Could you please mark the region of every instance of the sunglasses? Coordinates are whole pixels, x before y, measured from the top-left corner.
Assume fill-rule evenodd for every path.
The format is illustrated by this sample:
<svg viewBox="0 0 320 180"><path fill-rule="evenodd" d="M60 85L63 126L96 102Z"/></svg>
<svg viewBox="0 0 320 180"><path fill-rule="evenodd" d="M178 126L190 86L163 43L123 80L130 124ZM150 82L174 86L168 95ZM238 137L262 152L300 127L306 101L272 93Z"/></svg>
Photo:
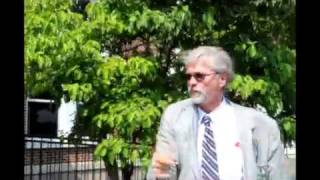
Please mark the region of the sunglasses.
<svg viewBox="0 0 320 180"><path fill-rule="evenodd" d="M197 81L199 82L204 80L206 76L208 76L214 74L219 74L215 72L212 73L207 73L209 74L201 73L186 74L185 75L187 79L187 80L191 80L191 79L193 76L196 80Z"/></svg>

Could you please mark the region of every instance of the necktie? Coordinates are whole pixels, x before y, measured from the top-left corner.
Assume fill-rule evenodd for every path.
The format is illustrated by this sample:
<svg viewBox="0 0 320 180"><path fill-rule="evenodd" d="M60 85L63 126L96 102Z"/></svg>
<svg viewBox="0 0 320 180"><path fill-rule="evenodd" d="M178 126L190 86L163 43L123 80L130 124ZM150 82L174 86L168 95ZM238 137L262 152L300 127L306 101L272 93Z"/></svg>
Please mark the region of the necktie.
<svg viewBox="0 0 320 180"><path fill-rule="evenodd" d="M204 116L201 121L201 123L205 125L204 138L202 144L202 159L201 164L202 176L203 180L219 180L218 167L217 161L216 148L214 140L213 132L210 128L210 124L211 120L209 116Z"/></svg>

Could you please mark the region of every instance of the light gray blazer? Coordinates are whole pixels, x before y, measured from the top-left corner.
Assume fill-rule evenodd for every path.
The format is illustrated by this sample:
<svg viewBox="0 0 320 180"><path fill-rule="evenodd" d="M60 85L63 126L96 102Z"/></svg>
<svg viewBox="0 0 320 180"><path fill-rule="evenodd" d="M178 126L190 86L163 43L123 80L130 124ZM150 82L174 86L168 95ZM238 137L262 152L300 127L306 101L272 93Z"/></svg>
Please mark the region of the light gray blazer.
<svg viewBox="0 0 320 180"><path fill-rule="evenodd" d="M289 175L285 161L284 150L280 138L280 132L276 121L268 116L252 108L244 107L226 100L234 109L235 115L240 136L240 142L243 153L244 161L244 180L258 180L261 175L263 175L271 180L287 180ZM173 145L176 150L175 156L178 162L178 165L172 168L170 180L201 180L200 167L198 163L197 142L197 122L199 118L198 112L195 105L191 101L191 99L188 99L169 105L163 113L157 138L156 149L158 152L175 151L168 147L168 144ZM152 168L150 165L147 175L147 180L155 180Z"/></svg>

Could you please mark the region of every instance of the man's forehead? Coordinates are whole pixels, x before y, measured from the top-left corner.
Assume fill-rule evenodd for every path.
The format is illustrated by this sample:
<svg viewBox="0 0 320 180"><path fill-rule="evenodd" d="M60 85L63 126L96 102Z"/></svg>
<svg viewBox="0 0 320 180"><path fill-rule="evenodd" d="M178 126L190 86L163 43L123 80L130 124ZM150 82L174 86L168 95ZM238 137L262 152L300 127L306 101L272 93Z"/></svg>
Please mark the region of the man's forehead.
<svg viewBox="0 0 320 180"><path fill-rule="evenodd" d="M186 70L191 69L204 69L204 70L208 69L212 69L212 64L210 64L210 61L201 59L196 60L198 61L193 61L187 64L186 66Z"/></svg>

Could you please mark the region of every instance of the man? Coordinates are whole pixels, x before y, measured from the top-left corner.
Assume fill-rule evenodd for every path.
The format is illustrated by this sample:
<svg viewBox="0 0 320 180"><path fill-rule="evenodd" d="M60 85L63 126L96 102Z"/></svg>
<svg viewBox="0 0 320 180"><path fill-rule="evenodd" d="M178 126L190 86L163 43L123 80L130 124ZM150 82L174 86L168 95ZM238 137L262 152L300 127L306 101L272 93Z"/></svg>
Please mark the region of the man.
<svg viewBox="0 0 320 180"><path fill-rule="evenodd" d="M152 160L152 164L147 175L147 179L159 179L163 178L168 179L191 180L257 180L261 178L276 180L283 180L287 179L287 175L284 154L284 150L281 142L279 129L276 122L268 116L251 108L241 106L230 101L224 97L224 89L233 77L233 66L231 58L226 51L219 47L201 46L190 51L184 60L188 82L188 90L191 98L173 104L167 107L162 117L157 139L156 148Z"/></svg>

